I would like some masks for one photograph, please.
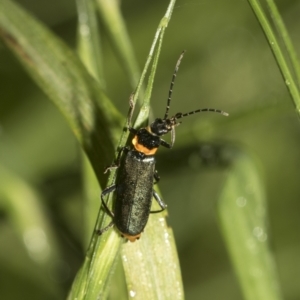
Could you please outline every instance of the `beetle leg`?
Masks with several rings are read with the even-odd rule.
[[[156,192],[156,191],[153,190],[153,196],[161,208],[161,210],[151,211],[149,212],[152,213],[157,213],[161,212],[167,208],[167,206],[159,196]]]
[[[169,143],[162,139],[160,141],[160,145],[161,145],[169,149],[171,149],[173,146],[173,144],[169,144]]]
[[[104,196],[112,192],[116,189],[116,185],[112,185],[103,190],[103,192],[101,194],[101,201],[104,208],[108,215],[109,215],[113,218],[114,218],[114,214],[113,213],[108,207],[104,200]]]
[[[119,151],[116,159],[114,163],[105,169],[104,174],[107,173],[108,170],[110,170],[114,169],[119,168],[120,164],[121,156],[124,151],[129,151],[129,148],[127,147],[121,147]]]
[[[158,172],[156,169],[154,173],[154,178],[155,180],[153,184],[157,184],[160,180],[160,175],[159,177]]]
[[[132,134],[136,135],[138,131],[139,130],[137,130],[132,127],[128,127],[128,129]]]
[[[96,234],[101,235],[109,229],[114,225],[114,222],[113,221],[111,222],[105,227],[101,229],[96,230]]]
[[[114,218],[114,214],[113,213],[108,207],[104,200],[104,196],[112,192],[116,189],[116,185],[112,185],[103,190],[103,192],[101,194],[101,201],[104,208],[107,213],[110,217]],[[114,221],[111,221],[107,226],[101,229],[96,230],[96,233],[99,235],[103,234],[105,232],[109,229],[114,225]]]

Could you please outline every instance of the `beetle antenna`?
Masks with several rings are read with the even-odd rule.
[[[168,116],[170,105],[173,89],[174,84],[179,67],[179,66],[184,55],[186,51],[184,50],[181,54],[176,64],[175,69],[173,74],[171,83],[170,87],[169,92],[167,103],[166,110],[164,118],[165,121],[168,117]]]
[[[177,113],[174,117],[174,119],[178,119],[189,116],[190,115],[191,115],[202,112],[215,112],[221,114],[225,116],[229,116],[229,114],[228,113],[221,110],[208,108],[203,108],[205,109],[200,109],[196,110],[186,113],[182,114],[184,113]]]

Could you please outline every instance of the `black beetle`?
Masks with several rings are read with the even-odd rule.
[[[102,204],[109,215],[112,217],[113,221],[106,227],[96,231],[100,235],[114,225],[120,230],[121,235],[132,242],[139,238],[147,223],[150,213],[157,213],[163,211],[167,206],[158,195],[153,188],[154,183],[159,182],[159,177],[155,168],[155,153],[160,145],[170,149],[173,147],[175,140],[175,127],[182,123],[176,120],[197,113],[207,111],[216,112],[228,117],[228,114],[220,110],[207,108],[195,110],[187,113],[178,113],[174,116],[168,119],[168,115],[171,99],[173,86],[179,66],[185,52],[184,50],[178,60],[173,74],[169,92],[165,115],[163,119],[158,118],[146,128],[135,129],[130,126],[134,107],[131,96],[128,123],[128,129],[135,137],[132,139],[133,149],[125,147],[120,150],[117,159],[117,163],[108,168],[119,168],[115,184],[104,189],[101,195]],[[116,190],[116,198],[112,212],[105,203],[104,196]],[[161,208],[159,211],[151,211],[152,197],[157,201]],[[160,137],[171,131],[171,144],[165,141]]]

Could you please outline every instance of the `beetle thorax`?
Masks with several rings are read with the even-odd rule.
[[[137,151],[144,153],[146,155],[154,155],[158,148],[160,144],[160,137],[156,135],[151,133],[149,127],[145,128],[143,128],[139,129],[137,133],[134,137],[132,141],[132,143]]]

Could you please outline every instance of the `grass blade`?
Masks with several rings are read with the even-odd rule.
[[[182,283],[179,263],[177,255],[174,237],[171,229],[167,226],[165,213],[151,215],[144,233],[139,241],[134,243],[125,243],[122,249],[122,259],[125,272],[129,295],[127,296],[142,300],[153,299],[183,299],[184,295]],[[136,122],[135,127],[139,126],[148,118],[152,88],[153,84],[165,30],[171,17],[175,1],[171,1],[165,15],[158,26],[150,52],[141,79],[137,88],[135,96],[137,95],[142,84],[143,76],[152,58],[153,61],[145,93],[144,101]]]
[[[58,241],[47,217],[47,213],[42,204],[42,200],[34,188],[27,182],[11,171],[0,165],[0,178],[1,182],[0,191],[0,207],[5,211],[8,218],[20,240],[24,246],[28,255],[32,262],[31,268],[38,272],[33,272],[30,274],[36,276],[35,280],[37,285],[41,284],[49,293],[53,293],[62,296],[62,292],[61,288],[57,282],[49,280],[49,275],[54,278],[57,275],[55,266],[57,266],[61,256],[59,249]],[[16,264],[20,268],[19,273],[28,272],[28,269],[25,270],[20,267],[20,262],[14,257]]]
[[[94,1],[82,0],[76,0],[78,15],[78,51],[80,56],[86,67],[92,75],[99,83],[102,88],[105,88],[105,83],[103,71],[103,66],[101,48],[100,37],[100,33],[98,29],[98,25]]]
[[[256,166],[252,158],[245,154],[239,152],[235,154],[235,160],[229,170],[227,179],[225,183],[218,207],[222,230],[236,272],[241,285],[244,296],[246,300],[277,300],[282,299],[280,291],[274,259],[268,242],[270,234],[267,227],[266,202],[264,188]]]
[[[160,216],[153,216],[147,225],[148,235],[148,240],[143,241],[143,237],[139,242],[132,244],[133,250],[123,252],[123,258],[126,252],[127,261],[135,261],[135,267],[142,267],[143,263],[138,263],[137,257],[140,253],[139,247],[143,247],[143,255],[148,258],[148,263],[157,268],[152,267],[152,272],[146,272],[149,281],[158,294],[169,294],[170,288],[177,292],[175,294],[183,296],[182,286],[180,278],[180,270],[174,243],[174,239],[170,231],[167,227],[165,219]],[[105,298],[108,293],[109,281],[119,255],[120,246],[123,241],[115,230],[111,230],[100,236],[94,235],[84,264],[74,283],[69,299],[76,297],[79,299],[93,299],[97,297]],[[172,0],[165,16],[162,20],[156,32],[152,46],[137,88],[135,92],[135,100],[139,92],[153,57],[155,57],[149,78],[147,89],[148,93],[147,102],[149,102],[155,73],[162,41],[162,35],[170,19],[173,6],[176,2]],[[172,273],[168,281],[161,271],[162,264],[158,265],[154,263],[158,261],[153,251],[160,245],[165,246],[165,253],[164,267],[169,266]],[[97,224],[97,228],[103,228],[111,221],[107,214],[101,211],[98,218]],[[131,271],[131,266],[125,265],[125,270],[127,283],[130,285],[132,281],[136,280],[136,272]],[[124,146],[128,137],[128,133],[124,133],[118,147]],[[148,118],[149,110],[149,104],[147,109],[143,110],[143,122]],[[144,285],[140,285],[140,289],[137,295],[146,295]],[[112,170],[108,185],[114,181],[115,176],[115,172]],[[163,286],[154,284],[158,282],[169,282]],[[129,243],[125,243],[124,248],[130,247]],[[157,221],[162,225],[157,228]],[[166,248],[166,242],[170,246]],[[108,200],[111,206],[112,201]],[[177,297],[172,299],[182,299]]]
[[[293,73],[290,69],[287,61],[281,48],[277,38],[267,17],[259,1],[257,0],[248,0],[248,1],[256,16],[261,26],[268,41],[275,58],[283,77],[286,85],[295,105],[298,114],[300,114],[300,95],[297,82],[293,77]],[[283,22],[280,23],[277,19],[277,25],[279,30],[282,37],[287,36],[286,31],[282,31],[282,26]],[[274,6],[270,6],[273,12],[275,17],[279,15],[273,10]],[[292,45],[288,41],[287,49]],[[294,57],[293,51],[289,56]],[[287,42],[287,37],[283,39]],[[292,62],[295,63],[295,61]]]
[[[291,67],[293,67],[297,80],[298,86],[300,83],[300,67],[299,60],[289,35],[287,31],[284,23],[278,10],[274,1],[272,0],[266,0],[268,6],[275,26],[276,26],[277,31],[281,38],[287,50],[287,55],[288,53],[291,63]]]
[[[112,160],[120,125],[120,117],[95,80],[89,74],[76,55],[49,31],[14,3],[7,0],[0,0],[0,36],[20,61],[28,72],[49,97],[58,107],[67,119],[71,128],[88,155],[98,178],[101,183],[105,183],[105,178],[102,173],[104,168],[104,164]],[[119,255],[120,247],[122,240],[116,231],[112,230],[99,238],[95,233],[91,240],[84,263],[77,276],[68,299],[88,299],[105,298],[107,294],[111,275]],[[156,291],[160,294],[163,288],[165,295],[169,294],[168,290],[175,285],[176,294],[183,295],[178,263],[173,238],[162,216],[150,220],[148,227],[149,232],[154,228],[154,234],[149,233],[150,243],[144,249],[145,255],[154,254],[150,249],[155,249],[159,243],[167,248],[164,265],[173,266],[171,281]],[[164,17],[157,31],[141,78],[136,91],[137,96],[151,61],[155,57],[149,79],[147,91],[147,101],[149,101],[164,31],[170,18],[176,0],[172,0]],[[153,287],[158,288],[156,282],[161,272],[159,265],[149,279],[154,282]],[[104,214],[100,214],[97,223],[97,229],[109,218]],[[154,224],[156,220],[163,225],[163,229]],[[153,263],[156,257],[149,256],[149,261]],[[148,117],[148,111],[142,116],[145,121]],[[127,139],[126,135],[122,141],[124,146]],[[158,40],[160,45],[155,48]],[[114,173],[109,178],[113,179]],[[166,260],[170,258],[170,264]],[[162,279],[158,282],[166,282]],[[159,237],[158,241],[155,237]]]
[[[129,80],[133,89],[135,88],[140,76],[138,65],[136,61],[132,47],[126,28],[125,24],[120,11],[120,1],[114,0],[96,0],[97,7],[98,7],[102,22],[104,23],[108,35],[113,45],[116,52],[120,59],[120,61],[129,77]]]
[[[36,20],[11,1],[0,0],[0,36],[20,61],[31,76],[57,106],[69,122],[71,128],[88,155],[99,181],[104,184],[106,180],[103,170],[107,162],[112,160],[120,129],[120,116],[94,79],[89,74],[76,55],[67,46]],[[95,300],[100,290],[104,291],[109,281],[107,274],[110,274],[112,268],[110,262],[114,263],[115,255],[111,249],[118,251],[121,238],[112,230],[105,238],[100,240],[97,236],[93,236],[84,264],[71,292],[71,298],[90,297]],[[102,251],[106,244],[106,251]]]
[[[88,73],[78,58],[76,54],[69,49],[66,45],[41,24],[14,3],[8,0],[0,0],[0,37],[16,56],[30,75],[39,86],[49,97],[64,115],[68,122],[72,130],[90,159],[99,180],[103,185],[106,181],[103,171],[106,161],[112,160],[114,151],[114,146],[119,134],[121,117],[97,83]]]

